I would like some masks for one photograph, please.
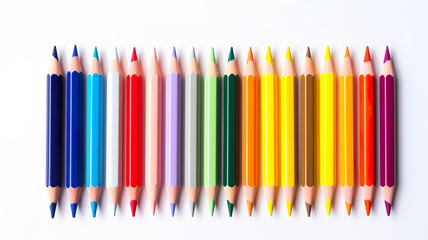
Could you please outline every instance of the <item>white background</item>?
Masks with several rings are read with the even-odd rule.
[[[420,239],[426,236],[426,193],[428,98],[426,44],[428,40],[426,6],[425,1],[239,1],[224,0],[208,1],[118,1],[114,4],[80,1],[0,1],[0,239],[57,239],[99,238],[108,239],[153,239],[170,237],[195,239],[248,238],[340,238],[359,239],[363,238]],[[359,187],[357,188],[351,217],[347,216],[340,187],[337,192],[331,216],[327,218],[321,192],[317,193],[312,216],[307,219],[301,191],[298,192],[292,217],[287,217],[282,189],[278,194],[273,216],[269,218],[263,191],[259,192],[252,218],[248,217],[242,189],[239,194],[233,217],[228,217],[224,191],[220,191],[214,217],[210,217],[205,192],[201,192],[194,219],[190,217],[186,194],[182,191],[175,218],[171,217],[166,191],[162,190],[156,215],[152,218],[147,199],[147,191],[143,191],[136,217],[131,219],[127,193],[123,190],[117,216],[113,217],[105,189],[102,194],[100,207],[96,219],[91,217],[87,190],[83,191],[76,219],[72,220],[66,192],[62,192],[55,219],[50,219],[45,183],[45,114],[46,74],[49,68],[53,44],[57,45],[64,74],[71,58],[73,44],[77,44],[84,72],[87,73],[94,46],[98,46],[103,71],[107,73],[113,47],[117,45],[123,69],[127,71],[132,49],[135,45],[145,74],[152,49],[155,45],[164,73],[169,62],[172,46],[176,46],[182,70],[187,67],[191,46],[195,46],[201,70],[205,72],[211,46],[215,47],[220,72],[224,71],[229,47],[233,46],[242,73],[248,49],[252,45],[258,68],[261,72],[267,44],[271,46],[278,71],[282,70],[286,47],[290,45],[298,74],[302,69],[306,46],[311,46],[317,73],[321,66],[326,44],[330,46],[336,69],[341,69],[345,46],[349,45],[355,71],[360,71],[366,44],[370,46],[376,74],[380,74],[385,47],[389,44],[396,73],[398,124],[398,186],[390,218],[386,216],[381,189],[376,191],[371,217],[366,217]]]

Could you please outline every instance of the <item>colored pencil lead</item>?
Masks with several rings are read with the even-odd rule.
[[[58,204],[54,203],[51,203],[50,206],[51,218],[54,218],[56,210],[56,205]],[[56,51],[56,50],[57,49],[53,50]]]
[[[385,201],[384,200],[386,209],[387,216],[390,216],[391,204],[389,202]]]
[[[266,57],[266,61],[271,64],[273,64],[273,62],[271,52],[270,46],[268,46],[267,49]]]
[[[190,208],[191,216],[194,217],[195,207],[196,203],[194,202],[190,202]]]
[[[292,59],[290,49],[291,48],[287,47],[286,55],[286,59],[290,62],[292,62]]]
[[[233,47],[231,47],[230,50],[229,54],[228,61],[229,62],[235,59],[234,52],[233,51]]]
[[[268,209],[270,217],[271,215],[272,217],[273,207],[273,203],[271,201],[267,201]]]
[[[247,200],[247,207],[249,216],[252,216],[253,203],[252,202]]]
[[[250,46],[247,58],[247,64],[250,60],[251,61],[255,60],[253,58],[252,48]]]
[[[347,215],[350,216],[351,210],[351,204],[347,202],[345,202],[346,207],[347,211]]]
[[[367,216],[371,215],[370,214],[371,206],[371,201],[369,200],[365,200],[364,202]]]
[[[366,48],[364,59],[364,62],[370,62],[371,60],[369,49],[369,48],[367,45]]]
[[[346,46],[345,55],[344,57],[346,58],[350,56],[348,46]]]
[[[306,57],[311,58],[311,54],[309,46],[307,48]]]
[[[115,47],[114,54],[114,59],[118,59],[118,56],[117,47]]]
[[[325,60],[330,60],[331,58],[330,49],[329,51],[329,46],[327,46],[326,49],[325,56]]]
[[[156,201],[154,200],[152,201],[151,201],[152,215],[154,216],[155,215],[156,205]]]
[[[233,204],[229,201],[227,201],[228,209],[230,218],[231,217],[232,217],[233,212],[234,204]]]
[[[77,57],[78,55],[77,47],[75,44],[74,47],[72,57]]]
[[[99,59],[98,54],[97,47],[95,47],[93,55],[93,57],[97,59],[98,61]]]
[[[331,201],[333,200],[329,199],[331,200],[326,201],[325,206],[326,204],[327,215],[330,216],[331,208]]]
[[[291,216],[292,208],[292,202],[288,201],[286,201],[287,210],[288,216]]]
[[[132,217],[135,217],[135,214],[137,205],[137,201],[136,200],[132,200],[131,202],[130,200],[130,205],[131,209]]]
[[[215,200],[210,200],[209,203],[209,207],[210,215],[213,216],[215,203]]]
[[[95,218],[96,217],[97,207],[97,202],[93,201],[91,203],[92,216]]]
[[[192,48],[190,60],[192,60],[196,58],[195,53],[195,49],[193,46]]]
[[[112,204],[113,210],[113,216],[116,216],[117,204]]]
[[[391,59],[390,56],[388,45],[386,48],[384,60],[384,63]]]
[[[138,60],[135,47],[133,49],[131,60],[131,62],[136,61]]]
[[[77,203],[74,203],[70,204],[72,216],[74,219],[75,217],[78,204]]]
[[[210,61],[212,63],[216,63],[214,49],[213,47],[211,48]]]
[[[172,57],[177,58],[176,54],[176,50],[174,45],[172,53]]]
[[[57,50],[56,46],[54,46],[52,56],[56,59],[58,60],[58,57]]]
[[[310,204],[306,203],[305,203],[307,215],[309,218],[311,214],[311,210],[312,206]]]
[[[174,203],[170,203],[170,206],[172,217],[174,217],[176,204]]]

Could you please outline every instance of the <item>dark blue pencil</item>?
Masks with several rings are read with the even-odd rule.
[[[83,182],[83,101],[83,74],[76,46],[75,44],[70,65],[67,75],[67,107],[66,146],[66,185],[68,192],[73,219],[75,216],[77,207],[79,200]]]
[[[63,79],[58,58],[56,47],[54,45],[51,64],[49,72],[47,75],[47,104],[46,127],[46,187],[47,187],[50,204],[51,217],[54,218],[57,203],[62,185],[62,171],[64,151],[63,150],[63,141],[64,137],[63,130],[63,102],[64,98],[63,93]]]

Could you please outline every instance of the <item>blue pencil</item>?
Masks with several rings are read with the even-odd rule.
[[[104,89],[104,79],[99,61],[97,48],[95,47],[90,70],[87,77],[86,114],[86,182],[90,199],[93,218],[95,217],[99,198],[103,183],[103,121],[104,115],[103,111]]]
[[[83,182],[83,101],[83,74],[76,46],[75,44],[70,65],[67,75],[67,92],[66,139],[66,186],[68,191],[72,215],[74,219],[79,200]]]
[[[63,130],[63,98],[64,100],[63,91],[63,79],[59,63],[56,47],[54,45],[51,64],[49,72],[47,75],[47,94],[46,137],[46,184],[50,205],[51,218],[54,218],[57,203],[62,185],[63,148],[63,141],[64,137]]]

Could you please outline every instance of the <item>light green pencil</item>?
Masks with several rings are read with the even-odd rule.
[[[219,141],[219,128],[219,106],[220,108],[219,99],[219,91],[220,79],[215,60],[214,50],[212,47],[207,73],[205,77],[204,90],[204,164],[204,184],[209,204],[210,214],[213,215],[218,186],[218,166],[220,154],[219,153],[220,146]]]

